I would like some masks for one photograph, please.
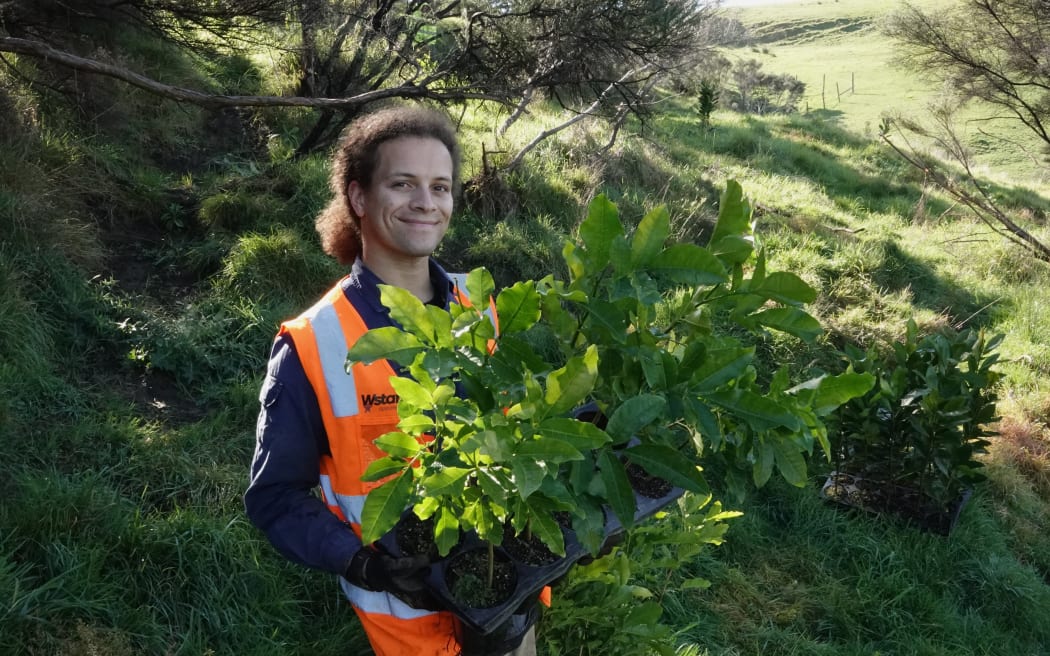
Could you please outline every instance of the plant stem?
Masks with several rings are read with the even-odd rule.
[[[490,541],[488,544],[488,560],[487,583],[488,590],[491,591],[493,587],[494,579],[494,545]]]

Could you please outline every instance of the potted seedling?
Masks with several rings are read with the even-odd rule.
[[[496,294],[492,277],[482,268],[469,273],[464,284],[470,303],[443,309],[423,304],[405,291],[382,286],[380,298],[400,327],[368,331],[350,351],[349,362],[395,361],[407,375],[393,379],[401,421],[397,430],[375,441],[389,455],[372,463],[364,479],[383,482],[367,496],[362,515],[363,541],[389,544],[406,511],[429,524],[438,558],[428,578],[436,597],[483,634],[507,620],[521,604],[586,553],[596,554],[607,536],[630,527],[687,491],[709,495],[709,486],[697,463],[706,451],[746,462],[761,485],[775,467],[796,485],[805,482],[805,455],[827,440],[822,418],[841,402],[867,390],[871,376],[850,372],[790,386],[784,370],[765,388],[759,385],[752,362],[755,347],[715,329],[717,318],[757,335],[770,328],[812,340],[820,325],[800,307],[815,297],[812,289],[793,273],[766,273],[765,257],[754,245],[750,210],[737,183],[729,182],[710,244],[669,243],[669,217],[665,209],[652,210],[629,235],[614,205],[602,196],[593,202],[579,230],[579,243],[567,242],[563,251],[570,277],[517,282]],[[508,542],[539,542],[556,557],[548,563],[523,563]],[[510,562],[505,599],[485,598],[499,582],[501,561]],[[647,497],[638,480],[655,476],[666,488]],[[467,554],[481,554],[465,584],[462,564]],[[495,293],[499,332],[483,310]],[[457,597],[461,587],[480,593],[472,608]],[[537,340],[560,345],[552,354],[532,347]]]
[[[983,479],[979,457],[987,448],[988,425],[996,421],[997,348],[1003,336],[987,337],[982,330],[944,330],[920,337],[916,324],[909,320],[904,340],[894,343],[891,352],[884,354],[872,347],[865,351],[849,346],[843,355],[851,370],[871,373],[878,382],[868,394],[852,399],[837,411],[834,451],[836,467],[823,488],[825,497],[849,506],[902,516],[926,530],[946,534],[953,528],[974,484]]]

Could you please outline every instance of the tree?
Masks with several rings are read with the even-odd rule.
[[[937,12],[928,12],[906,3],[902,9],[891,15],[885,27],[886,33],[905,47],[897,57],[900,63],[946,85],[965,100],[978,99],[1003,110],[1006,116],[1020,121],[1050,148],[1050,67],[1047,54],[1050,50],[1050,3],[1045,0],[967,0],[957,6]]]
[[[932,129],[913,120],[898,118],[883,124],[882,139],[937,186],[966,207],[999,234],[1016,243],[1040,260],[1050,263],[1050,248],[1028,232],[1002,208],[974,175],[971,158],[955,126],[956,109],[976,99],[1002,112],[989,118],[1019,121],[1050,151],[1050,67],[1046,56],[1050,51],[1050,3],[1046,0],[968,0],[949,9],[927,12],[908,4],[890,16],[884,31],[904,46],[897,57],[899,63],[951,89],[949,96],[929,112],[935,124]],[[950,159],[962,167],[962,176],[956,175],[909,145],[900,146],[891,140],[889,128],[894,125],[914,134],[919,134],[936,144]]]
[[[732,67],[728,75],[736,86],[724,101],[742,112],[764,114],[776,112],[789,113],[794,112],[805,91],[805,84],[790,74],[775,74],[762,71],[762,63],[754,59],[738,62]]]
[[[697,49],[699,28],[712,13],[707,3],[688,0],[449,0],[441,4],[422,0],[299,0],[290,3],[273,0],[237,0],[228,4],[200,0],[86,0],[75,7],[56,0],[11,0],[0,4],[0,52],[13,52],[43,59],[60,66],[111,76],[177,101],[209,106],[305,106],[319,109],[313,125],[299,145],[299,155],[324,146],[367,104],[392,97],[428,98],[446,104],[472,98],[492,100],[525,109],[536,90],[546,91],[566,108],[586,108],[600,98],[614,116],[644,108],[639,101],[657,73],[671,69]],[[115,61],[97,59],[90,43],[76,37],[86,25],[129,25],[154,32],[202,59],[216,52],[247,54],[263,46],[278,53],[286,70],[296,71],[298,77],[280,96],[232,95],[181,88],[128,69]]]

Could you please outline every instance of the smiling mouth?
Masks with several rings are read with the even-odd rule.
[[[403,223],[420,226],[437,226],[439,222],[428,220],[415,219],[398,217],[398,220]]]

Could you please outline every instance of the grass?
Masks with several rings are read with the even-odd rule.
[[[880,519],[850,516],[823,503],[810,491],[775,485],[744,505],[744,517],[734,521],[726,543],[707,561],[705,574],[714,585],[668,608],[678,609],[677,623],[684,624],[699,607],[701,629],[687,634],[711,653],[816,654],[1016,654],[1037,653],[1050,641],[1050,634],[1033,614],[1048,600],[1046,585],[1002,543],[1000,529],[991,518],[985,497],[979,496],[967,510],[962,525],[948,540]],[[1018,612],[1031,624],[1014,624]]]
[[[195,115],[183,115],[169,143],[162,125],[149,125],[150,145],[138,147],[122,126],[80,124],[57,103],[33,120],[14,122],[0,140],[0,305],[0,626],[0,654],[366,654],[365,638],[331,578],[287,563],[246,523],[240,501],[252,452],[256,397],[269,342],[279,321],[305,307],[342,272],[319,252],[311,219],[328,197],[324,157],[280,161],[289,146],[280,135],[251,151],[210,140]],[[819,291],[812,308],[827,330],[814,346],[770,338],[760,349],[763,362],[801,369],[833,361],[836,347],[896,339],[912,316],[924,327],[962,323],[1005,333],[1000,433],[986,458],[989,481],[980,487],[953,536],[939,539],[881,518],[851,516],[821,503],[814,489],[775,484],[736,504],[746,515],[731,521],[726,543],[678,563],[648,557],[631,562],[623,618],[652,587],[682,654],[1037,654],[1050,650],[1050,537],[1050,329],[1045,321],[1050,273],[933,191],[864,129],[877,120],[875,98],[903,98],[910,83],[881,65],[886,49],[869,23],[885,8],[869,0],[780,5],[764,30],[781,35],[762,44],[766,66],[804,74],[804,59],[872,66],[857,78],[859,92],[830,110],[789,117],[747,117],[716,111],[711,131],[700,130],[690,99],[668,97],[646,127],[631,124],[613,148],[595,156],[608,135],[587,120],[540,146],[523,168],[459,211],[439,256],[454,271],[485,264],[501,284],[560,272],[559,244],[573,233],[588,200],[606,192],[630,223],[658,204],[667,204],[677,237],[702,241],[713,225],[720,188],[738,178],[756,208],[756,230],[774,268],[796,272]],[[639,642],[610,624],[600,599],[563,598],[540,627],[541,653],[603,654],[606,646]],[[492,129],[502,117],[489,106],[470,106],[464,114],[465,174],[480,173],[481,150],[513,152],[560,117],[542,105],[498,139]],[[988,184],[1047,241],[1050,202],[1038,187],[1015,187],[996,175]],[[216,84],[274,85],[262,60],[214,63]],[[201,143],[192,163],[143,151]],[[6,76],[0,85],[24,107],[34,95]],[[259,114],[272,125],[291,125],[303,117]],[[683,584],[695,576],[710,580],[708,588]]]
[[[730,11],[752,29],[754,42],[751,46],[733,49],[730,54],[738,59],[757,59],[768,72],[792,74],[807,85],[801,106],[804,111],[840,124],[855,134],[871,137],[877,135],[882,116],[899,114],[920,119],[929,113],[928,106],[942,93],[938,83],[901,69],[894,64],[895,47],[879,32],[880,21],[901,4],[856,0],[817,1],[804,0],[780,5],[739,8]],[[1034,165],[1029,153],[1039,153],[1039,145],[1027,129],[1009,121],[988,122],[981,119],[991,114],[988,107],[978,106],[961,112],[962,131],[984,175],[1003,180],[1020,180],[1044,189],[1047,182],[1045,171]],[[920,4],[924,10],[934,11],[952,6],[952,0],[937,0]]]

